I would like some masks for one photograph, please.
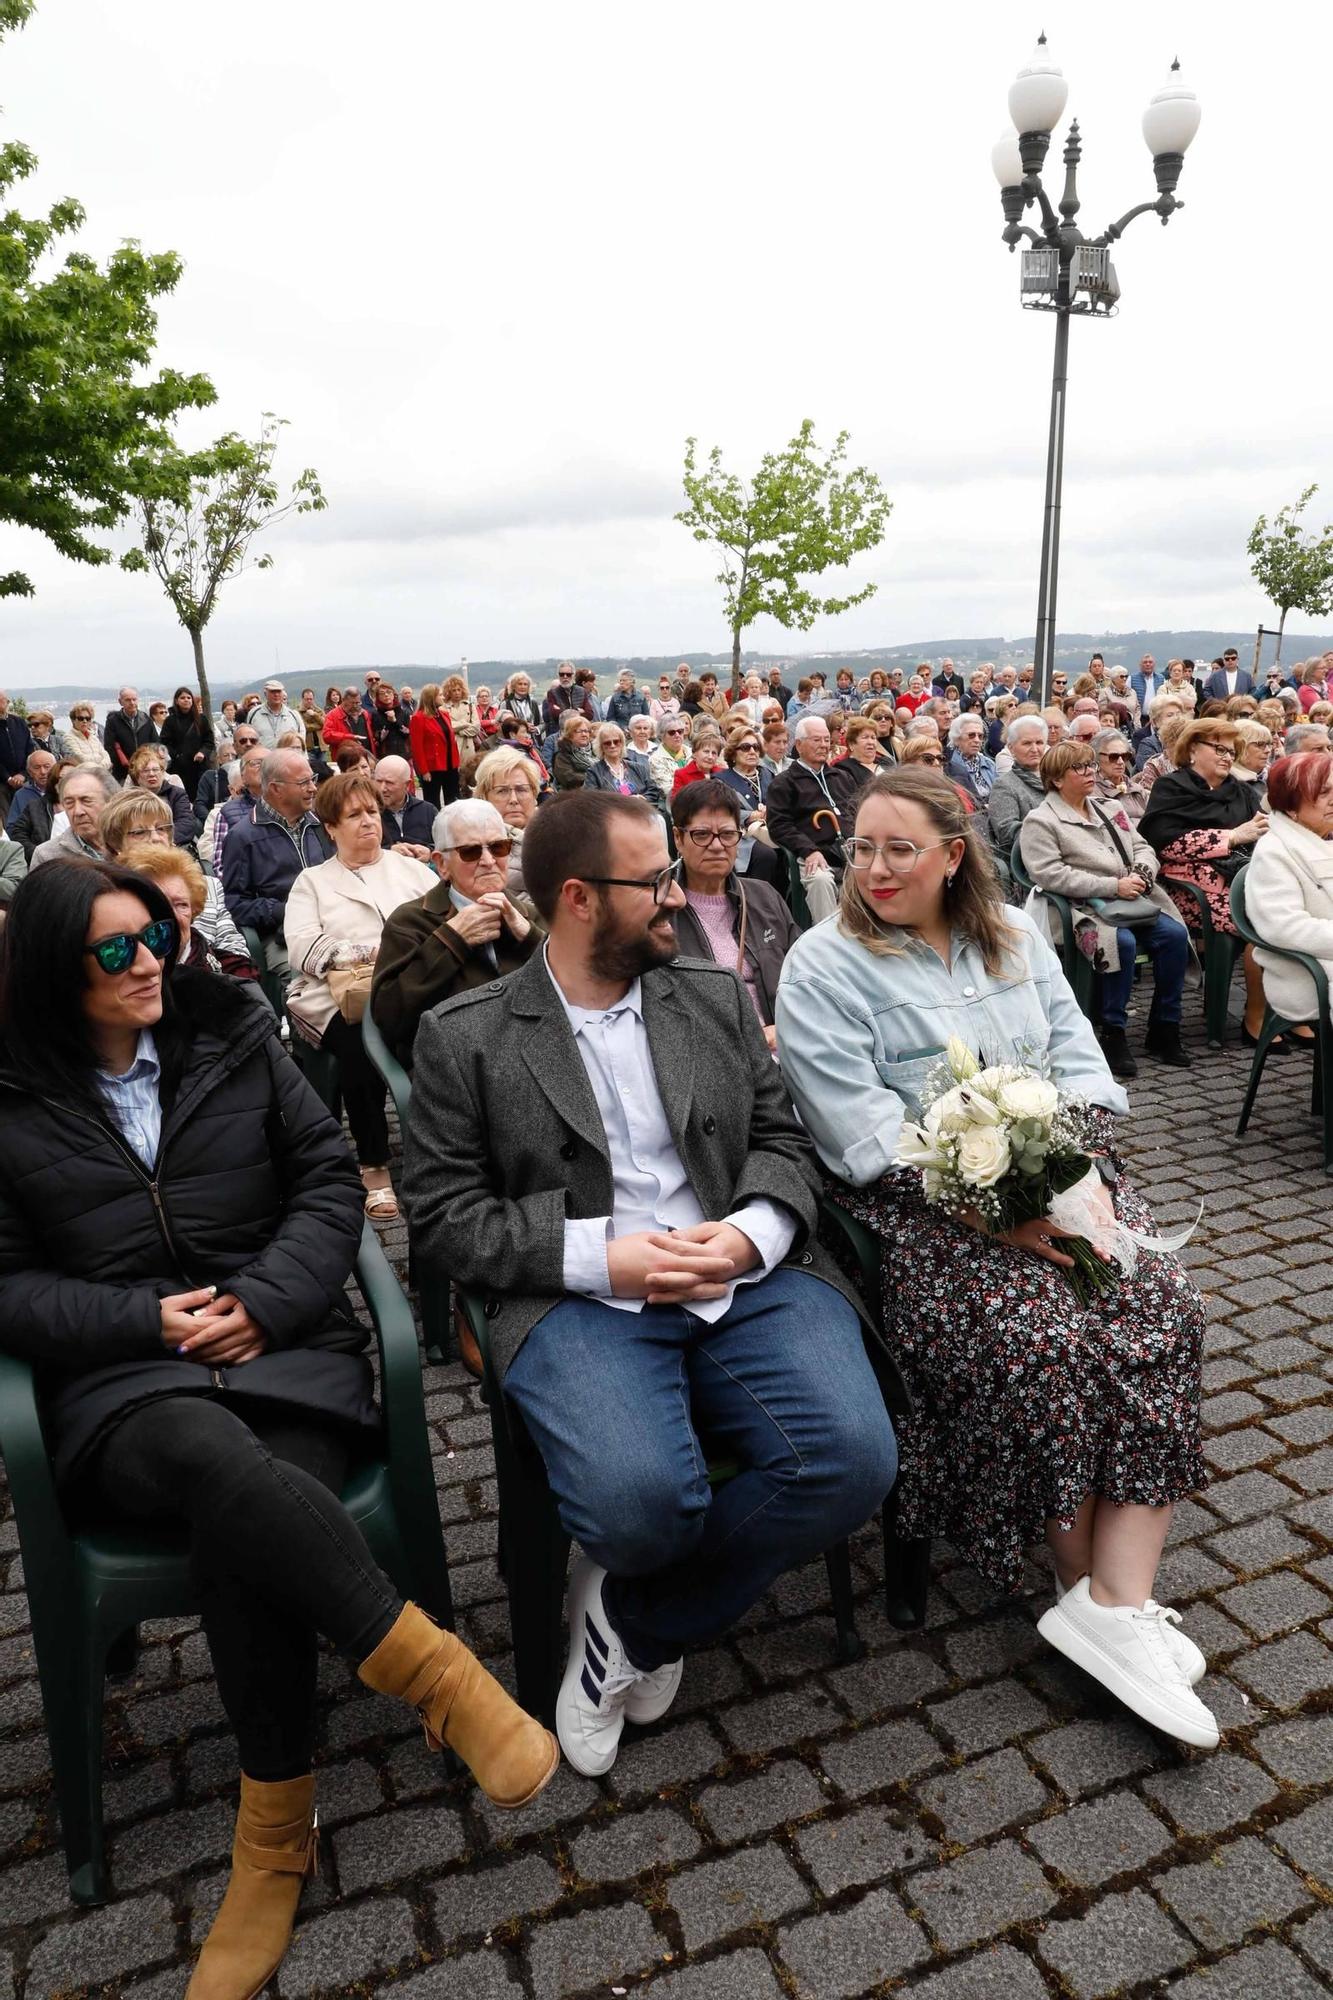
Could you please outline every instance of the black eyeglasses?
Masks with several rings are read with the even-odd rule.
[[[1113,751],[1108,750],[1101,753],[1107,761],[1113,761],[1122,762],[1127,761],[1130,754],[1129,752]]]
[[[651,892],[654,905],[661,905],[678,877],[682,865],[679,860],[667,866],[650,878],[624,878],[586,877],[578,878],[587,883],[600,886],[625,886]]]
[[[497,859],[506,859],[512,850],[514,843],[510,838],[501,838],[476,843],[460,844],[439,851],[458,855],[467,865],[472,865],[480,861],[482,854],[488,852]]]
[[[738,828],[730,827],[725,829],[688,829],[686,836],[697,848],[705,849],[714,842],[724,848],[734,848],[740,840],[740,832]]]
[[[178,943],[178,927],[175,918],[153,920],[138,933],[118,932],[99,940],[91,946],[83,947],[86,953],[93,956],[100,969],[109,976],[117,976],[124,973],[134,961],[140,945],[145,946],[156,960],[163,961]]]

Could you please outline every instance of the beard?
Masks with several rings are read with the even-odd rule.
[[[678,944],[673,924],[664,910],[656,909],[651,923],[646,927],[617,923],[603,899],[601,916],[591,943],[590,967],[597,976],[608,981],[632,981],[676,958]]]

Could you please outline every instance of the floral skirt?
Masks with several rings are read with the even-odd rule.
[[[878,1237],[885,1336],[912,1393],[916,1413],[899,1424],[899,1522],[904,1536],[943,1535],[999,1590],[1019,1590],[1027,1547],[1041,1540],[1048,1518],[1068,1525],[1090,1494],[1121,1504],[1167,1505],[1198,1489],[1207,1479],[1199,1438],[1200,1377],[1205,1314],[1199,1293],[1174,1255],[1140,1254],[1134,1273],[1083,1308],[1060,1269],[1015,1247],[983,1236],[924,1202],[916,1174],[895,1171],[864,1190],[830,1182],[829,1193]],[[1117,1216],[1141,1233],[1155,1230],[1147,1204],[1120,1178],[1114,1196]]]

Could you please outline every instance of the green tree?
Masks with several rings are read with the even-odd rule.
[[[867,600],[878,588],[873,582],[842,596],[819,597],[803,580],[849,564],[855,555],[879,545],[892,507],[877,476],[863,467],[844,468],[849,433],[842,431],[826,454],[814,442],[812,421],[807,419],[783,450],[765,455],[749,484],[723,470],[720,447],[714,446],[701,466],[695,437],[687,439],[683,483],[688,506],[675,516],[699,540],[721,550],[724,611],[732,637],[732,690],[739,691],[742,631],[761,615],[771,615],[786,629],[808,630],[819,615],[836,614]]]
[[[1295,610],[1313,618],[1324,618],[1333,608],[1333,525],[1327,523],[1320,534],[1302,532],[1300,517],[1318,488],[1313,482],[1304,490],[1297,501],[1279,510],[1270,528],[1266,515],[1259,515],[1247,543],[1253,576],[1280,613],[1275,660],[1279,660],[1284,626],[1289,611]]]
[[[283,496],[273,469],[283,421],[266,412],[253,442],[230,432],[199,453],[185,453],[169,443],[142,466],[136,504],[141,544],[121,557],[123,569],[155,573],[191,642],[200,695],[206,711],[212,707],[204,660],[203,633],[212,618],[221,586],[248,568],[269,569],[275,561],[271,553],[252,554],[254,540],[290,515],[323,510],[327,506],[316,471],[306,467]]]
[[[216,393],[206,377],[165,370],[148,378],[157,332],[155,300],[175,287],[183,265],[174,253],[147,254],[134,242],[123,243],[102,266],[74,249],[53,267],[50,253],[82,226],[85,210],[72,198],[55,203],[44,218],[28,218],[7,204],[15,185],[32,174],[38,162],[27,146],[13,140],[0,147],[0,521],[34,530],[71,560],[104,565],[113,553],[96,538],[124,518],[139,459],[166,437],[175,412],[212,403]],[[36,0],[0,0],[0,36],[25,24]],[[17,570],[0,575],[0,597],[34,594],[29,576]]]

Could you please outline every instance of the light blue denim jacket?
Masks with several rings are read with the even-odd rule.
[[[1018,956],[996,977],[987,972],[977,947],[955,934],[951,969],[918,939],[894,957],[875,956],[841,933],[836,913],[805,933],[788,953],[779,982],[776,1017],[781,1068],[807,1130],[829,1171],[855,1185],[871,1184],[895,1164],[902,1123],[920,1118],[920,1090],[953,1034],[984,1062],[1045,1063],[1053,1083],[1115,1113],[1128,1112],[1128,1098],[1112,1077],[1090,1025],[1082,1013],[1049,944],[1025,912],[1005,908]]]

